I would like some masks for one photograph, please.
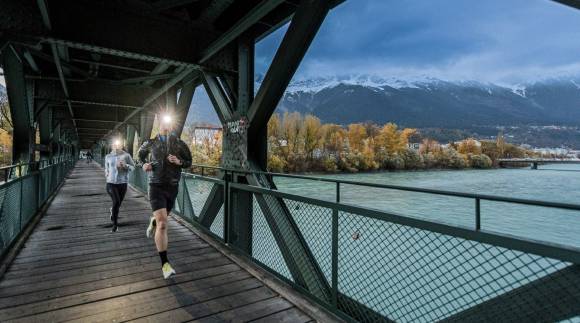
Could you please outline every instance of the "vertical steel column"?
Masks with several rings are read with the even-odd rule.
[[[40,139],[40,144],[50,148],[52,131],[53,129],[52,124],[53,110],[51,106],[44,106],[38,115],[38,119]],[[40,160],[49,160],[51,154],[49,148],[48,150],[44,150],[40,152]]]
[[[230,242],[248,254],[252,254],[253,228],[253,205],[254,198],[253,193],[244,191],[233,191],[230,196],[226,196],[225,201],[231,204],[230,211],[229,232]],[[232,99],[235,103],[234,119],[239,119],[246,116],[248,110],[253,99],[254,80],[254,39],[247,37],[241,37],[238,41],[238,78],[230,83],[237,84],[237,100]],[[245,175],[234,175],[232,180],[237,183],[247,184],[248,182]],[[248,150],[253,145],[247,145]],[[225,149],[230,149],[234,147],[228,147]]]
[[[133,155],[133,149],[135,137],[136,130],[134,125],[128,124],[126,130],[126,145],[126,150],[132,157]]]
[[[9,46],[2,52],[3,67],[7,91],[10,107],[10,111],[13,124],[13,148],[12,163],[15,164],[21,162],[29,162],[33,160],[32,131],[30,108],[29,106],[31,93],[27,90],[27,85],[24,75],[24,66],[14,47]]]
[[[149,112],[145,110],[140,113],[139,141],[139,145],[141,145],[144,141],[148,140],[151,136],[154,120],[154,114]]]

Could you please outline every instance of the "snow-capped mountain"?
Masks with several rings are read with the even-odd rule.
[[[296,111],[315,114],[325,122],[344,124],[355,122],[373,121],[377,123],[393,122],[414,127],[470,127],[476,125],[562,124],[580,125],[580,78],[562,78],[531,82],[527,84],[503,85],[474,81],[449,81],[428,77],[406,78],[388,78],[364,75],[355,76],[316,78],[292,82],[279,105],[278,111]]]

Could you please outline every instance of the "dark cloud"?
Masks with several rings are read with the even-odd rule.
[[[473,79],[498,82],[518,82],[565,73],[580,73],[580,11],[546,0],[406,0],[347,0],[329,15],[303,62],[297,78],[341,73],[422,74],[451,79]],[[257,45],[257,73],[264,73],[285,29],[276,32]]]

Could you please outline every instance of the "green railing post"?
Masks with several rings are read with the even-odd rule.
[[[332,302],[334,307],[338,309],[338,227],[339,223],[338,214],[338,210],[335,208],[333,208],[332,221],[332,255],[331,266],[332,264],[331,274]],[[336,203],[340,203],[340,184],[338,181],[336,184]]]
[[[480,200],[481,199],[477,198],[475,200],[475,214],[476,212],[475,227],[476,231],[479,231],[481,228],[481,215],[480,204]]]
[[[19,212],[19,226],[21,231],[22,229],[22,215],[23,197],[23,181],[21,177],[22,175],[21,170],[21,166],[19,163],[18,167],[19,171],[19,177],[21,178],[17,179],[20,181],[20,195],[19,193],[20,198],[19,205],[20,203]]]
[[[223,197],[224,208],[223,221],[223,237],[226,244],[230,243],[231,240],[229,234],[230,215],[229,182],[229,176],[227,170],[224,173],[224,185],[223,190],[224,188]]]
[[[185,219],[186,215],[185,209],[185,205],[186,183],[186,177],[184,176],[182,176],[183,183],[182,184],[182,201],[181,214],[184,219]]]

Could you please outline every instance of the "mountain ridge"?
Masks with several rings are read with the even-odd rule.
[[[426,78],[410,80],[390,78],[358,77],[352,78],[321,78],[292,82],[278,106],[278,111],[295,111],[314,114],[324,122],[343,124],[370,121],[377,123],[393,122],[409,127],[433,127],[462,128],[485,125],[544,125],[549,124],[580,125],[580,80],[576,78],[555,78],[510,86],[474,81],[449,81],[433,78]]]

